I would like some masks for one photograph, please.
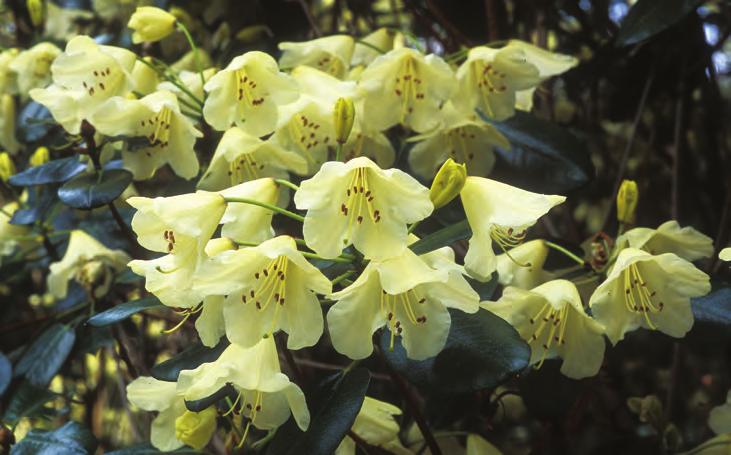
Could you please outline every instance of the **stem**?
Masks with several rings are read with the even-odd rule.
[[[174,85],[184,93],[190,97],[199,107],[195,110],[199,110],[204,106],[204,102],[196,97],[193,93],[178,80],[176,78],[174,73],[170,69],[170,74],[141,58],[138,58],[137,62],[138,61],[144,64],[152,69]]]
[[[254,205],[265,208],[272,211],[286,216],[300,222],[304,222],[304,217],[295,213],[279,207],[252,199],[246,198],[237,198],[232,197],[228,198],[224,198],[225,203],[244,203]]]
[[[301,254],[306,258],[322,260],[335,262],[342,263],[348,263],[348,264],[352,262],[352,260],[344,257],[338,257],[330,259],[324,258],[314,253],[312,253],[300,251]]]
[[[331,282],[333,285],[337,284],[347,278],[354,273],[356,272],[352,270],[350,270],[334,278]]]
[[[337,144],[336,152],[336,156],[335,161],[341,161],[342,157],[342,154],[343,144],[339,142]]]
[[[573,260],[582,266],[586,265],[584,260],[567,249],[550,241],[544,240],[545,245],[562,253]]]
[[[388,52],[374,45],[363,40],[356,40],[356,44],[360,44],[373,50],[381,54],[384,54]]]
[[[138,245],[137,240],[134,234],[130,228],[124,221],[117,209],[113,203],[109,203],[108,206],[113,217],[116,223],[119,227],[123,234],[131,244],[133,246]]]
[[[410,225],[407,231],[408,234],[411,234],[419,224],[420,222],[421,221],[417,221]]]
[[[299,186],[293,183],[283,179],[274,179],[275,183],[280,184],[289,188],[295,191],[299,190]]]
[[[203,87],[205,84],[205,80],[199,56],[199,52],[193,40],[191,35],[188,30],[182,22],[178,21],[176,24],[179,30],[183,32],[194,54],[194,58],[197,70],[199,74],[201,81]]]

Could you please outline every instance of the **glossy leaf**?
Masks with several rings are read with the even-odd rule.
[[[692,299],[691,303],[691,307],[694,317],[697,322],[703,322],[712,323],[718,325],[731,326],[731,287],[725,287],[713,291],[705,296]]]
[[[12,455],[56,455],[60,454],[71,455],[87,455],[93,453],[97,445],[96,440],[92,434],[88,429],[77,423],[72,421],[67,423],[53,431],[32,430],[17,444],[13,448]]]
[[[193,412],[200,412],[228,396],[230,396],[232,400],[236,399],[237,391],[230,385],[226,385],[210,396],[199,400],[191,401],[185,401],[186,408]]]
[[[29,186],[64,182],[77,175],[86,169],[86,164],[79,161],[77,156],[54,160],[39,166],[31,167],[10,177],[9,183],[16,186]]]
[[[408,247],[416,254],[424,254],[442,247],[450,245],[457,241],[469,238],[472,234],[469,226],[466,220],[464,220],[443,228],[418,240]]]
[[[44,387],[48,385],[55,374],[59,371],[69,354],[76,339],[74,330],[69,326],[57,323],[48,328],[25,352],[16,366],[14,377],[24,375],[30,384],[40,387]]]
[[[12,379],[12,365],[8,358],[4,354],[0,353],[0,397],[2,396],[10,383]]]
[[[87,323],[95,327],[104,327],[121,321],[139,312],[154,308],[160,308],[163,306],[155,296],[149,296],[140,299],[124,303],[117,305],[105,311],[96,314],[88,319]]]
[[[78,176],[70,180],[58,189],[58,195],[62,202],[74,208],[85,210],[90,210],[94,208],[100,207],[112,202],[120,196],[132,181],[132,174],[128,171],[121,169],[104,170],[99,174],[87,174]]]
[[[43,406],[55,397],[55,394],[44,388],[35,387],[24,380],[18,387],[14,389],[6,408],[2,416],[2,420],[6,422],[14,423],[18,421],[23,417],[33,417],[39,414],[44,410]]]
[[[425,389],[434,391],[445,395],[466,393],[495,387],[527,367],[530,356],[530,348],[520,337],[513,327],[497,316],[485,310],[481,310],[474,314],[466,314],[462,312],[450,310],[452,320],[449,334],[445,347],[436,357],[422,361],[416,361],[408,358],[399,338],[396,339],[394,350],[390,351],[390,333],[387,329],[382,332],[380,339],[380,346],[389,365],[413,383]]]
[[[222,339],[217,346],[213,348],[209,348],[202,345],[196,345],[165,361],[152,367],[151,372],[151,376],[159,380],[172,382],[177,381],[180,371],[186,369],[186,370],[193,369],[204,363],[212,362],[217,359],[229,343],[226,339]]]
[[[616,41],[616,46],[625,46],[641,42],[665,30],[680,21],[700,4],[701,0],[638,0],[629,11],[621,24]]]

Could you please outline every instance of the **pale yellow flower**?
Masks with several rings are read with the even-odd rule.
[[[0,52],[0,93],[5,94],[18,94],[18,88],[17,73],[11,69],[11,65],[20,52],[18,48],[10,48]]]
[[[354,41],[352,37],[345,35],[334,35],[303,42],[285,42],[279,43],[279,49],[283,51],[279,61],[280,66],[291,69],[297,66],[303,65],[315,68],[341,79],[346,75],[354,49]]]
[[[705,295],[711,288],[708,275],[699,270],[689,262],[672,253],[654,255],[635,248],[625,248],[620,252],[616,261],[605,281],[598,286],[590,300],[590,306],[595,319],[604,326],[609,340],[614,344],[622,340],[625,334],[640,327],[657,330],[677,338],[683,337],[693,326],[693,317],[690,306],[690,298]]]
[[[195,291],[203,295],[225,295],[223,313],[228,339],[245,347],[252,346],[281,329],[288,333],[288,349],[296,349],[312,346],[319,340],[323,330],[323,319],[321,307],[316,294],[330,294],[332,284],[319,270],[307,261],[297,249],[293,237],[280,236],[264,242],[257,246],[222,252],[207,261],[197,273]]]
[[[724,404],[714,407],[710,412],[708,422],[709,427],[717,434],[731,433],[731,391],[728,392],[726,401]]]
[[[25,236],[30,233],[30,228],[26,226],[10,224],[9,222],[15,211],[19,209],[19,202],[12,201],[3,205],[0,211],[0,263],[3,256],[11,255],[19,245],[21,246],[30,242],[18,240],[18,237]]]
[[[16,106],[14,98],[8,94],[2,94],[0,97],[0,146],[12,154],[15,154],[20,149],[21,145],[16,138],[15,134],[16,124]]]
[[[112,250],[106,247],[97,240],[81,230],[73,230],[70,235],[67,249],[63,257],[59,262],[55,262],[50,265],[50,272],[47,278],[49,292],[59,299],[66,298],[68,281],[74,279],[91,295],[97,298],[104,296],[108,291],[115,274],[123,270],[130,258],[123,250]]]
[[[429,191],[409,175],[398,169],[382,170],[368,158],[361,157],[345,162],[326,162],[314,177],[302,182],[294,197],[296,208],[307,211],[303,227],[303,235],[308,246],[324,258],[333,258],[341,254],[342,249],[352,244],[368,259],[378,260],[399,255],[406,249],[407,225],[423,219],[432,212],[433,206],[429,198]]]
[[[158,41],[168,36],[175,30],[176,17],[166,11],[156,7],[142,6],[137,8],[130,18],[128,23],[128,27],[133,29],[132,42],[136,44],[144,42],[153,42]]]
[[[516,328],[520,335],[531,347],[531,363],[539,367],[546,358],[559,357],[563,360],[561,371],[566,376],[576,379],[597,375],[603,361],[605,346],[602,326],[587,315],[584,310],[576,285],[566,280],[553,280],[527,291],[510,286],[505,289],[501,298],[496,302],[485,302],[481,306],[504,319]]]
[[[142,59],[149,64],[146,64],[139,60],[135,62],[130,75],[132,81],[135,87],[135,92],[144,96],[148,95],[156,91],[160,83],[160,89],[165,89],[169,91],[174,91],[167,87],[163,87],[157,71],[149,66],[152,60],[149,56]],[[167,83],[171,86],[178,90],[172,83]]]
[[[498,279],[500,283],[505,286],[512,286],[521,289],[531,289],[551,279],[553,274],[543,269],[548,253],[548,248],[543,240],[537,239],[521,244],[510,250],[509,253],[503,253],[497,256],[497,265]]]
[[[671,220],[662,224],[656,229],[640,227],[629,230],[620,236],[616,242],[618,248],[630,247],[644,250],[652,254],[673,253],[684,259],[691,261],[711,256],[713,252],[713,240],[690,226],[681,228],[677,221]]]
[[[395,416],[399,416],[403,413],[399,408],[389,403],[366,396],[359,412],[351,428],[352,432],[372,446],[379,447],[391,453],[398,455],[412,454],[412,452],[405,448],[400,441],[398,436],[400,428]],[[356,455],[356,442],[347,434],[335,451],[335,455]]]
[[[229,203],[221,220],[222,225],[221,235],[232,240],[240,242],[260,242],[272,238],[274,234],[271,224],[273,214],[271,210],[251,204],[241,203]],[[270,178],[261,178],[230,187],[218,193],[226,198],[246,198],[273,205],[281,198],[280,193],[286,191]]]
[[[724,261],[731,261],[731,247],[727,247],[727,248],[722,249],[719,254],[719,259],[723,260]]]
[[[527,228],[531,226],[553,207],[563,202],[566,197],[555,195],[547,195],[526,191],[491,179],[469,176],[461,193],[461,197],[467,220],[472,230],[472,236],[469,242],[469,247],[465,260],[465,267],[471,275],[481,280],[487,280],[497,266],[496,256],[492,248],[493,240],[504,252],[520,244],[525,237]]]
[[[205,99],[204,86],[204,82],[201,80],[200,73],[196,71],[182,70],[177,75],[183,86],[199,100]],[[157,89],[162,90],[166,90],[175,93],[178,99],[183,99],[189,102],[194,102],[187,93],[183,92],[178,86],[169,81],[162,81],[157,85]],[[210,80],[217,72],[216,68],[211,67],[203,70],[203,77],[206,82]]]
[[[354,51],[350,62],[352,66],[363,65],[368,65],[382,53],[373,48],[374,47],[383,52],[387,52],[392,50],[399,37],[403,38],[400,32],[387,28],[379,28],[379,29],[367,35],[355,43]]]
[[[42,42],[22,52],[11,62],[10,67],[17,75],[17,83],[19,92],[25,97],[32,88],[42,88],[48,85],[51,81],[51,65],[54,59],[62,52],[57,46],[48,42]]]

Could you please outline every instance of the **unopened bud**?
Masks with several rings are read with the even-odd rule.
[[[176,21],[176,17],[162,9],[156,7],[142,6],[137,8],[130,18],[128,23],[128,27],[134,30],[132,37],[133,43],[137,44],[143,42],[154,42],[163,39],[174,31]]]
[[[341,144],[345,144],[351,132],[355,118],[355,110],[353,101],[349,98],[340,98],[335,102],[334,113],[335,137],[337,142]]]
[[[644,397],[632,397],[627,400],[627,404],[630,410],[639,417],[641,422],[650,424],[660,432],[664,427],[663,406],[659,398],[655,395],[649,395]]]
[[[38,27],[42,25],[44,21],[45,11],[45,5],[43,0],[27,0],[26,4],[29,14],[32,23],[34,27]]]
[[[442,166],[437,173],[432,183],[430,190],[430,197],[435,209],[442,207],[458,196],[465,184],[467,176],[466,164],[459,164],[449,158]]]
[[[217,410],[212,406],[198,413],[186,410],[184,414],[178,417],[175,422],[175,433],[178,440],[197,450],[199,450],[206,446],[216,429]]]
[[[7,182],[11,176],[13,176],[16,172],[16,168],[12,160],[7,152],[2,152],[0,155],[0,178],[3,182]]]
[[[206,245],[204,250],[206,254],[210,257],[215,256],[225,251],[237,249],[237,245],[230,239],[226,237],[219,237],[221,238],[212,239],[208,241]]]
[[[616,201],[617,205],[617,219],[622,223],[629,224],[633,224],[635,220],[635,213],[639,197],[637,183],[631,180],[624,180],[621,185],[618,192]]]
[[[41,146],[36,149],[29,159],[29,163],[31,167],[39,166],[49,162],[50,156],[48,148],[44,146]]]

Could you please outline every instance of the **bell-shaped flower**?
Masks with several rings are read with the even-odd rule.
[[[50,272],[47,279],[49,292],[59,299],[66,298],[68,281],[74,278],[93,298],[99,298],[106,294],[114,277],[114,273],[119,272],[125,268],[130,259],[128,255],[122,250],[111,250],[83,231],[79,230],[73,230],[70,235],[67,249],[61,261],[52,263],[50,267]]]
[[[204,346],[211,347],[216,346],[221,338],[225,335],[225,325],[223,315],[223,310],[224,296],[220,295],[211,295],[204,297],[201,309],[194,325]],[[220,237],[209,241],[204,249],[206,256],[211,257],[215,256],[225,251],[234,250],[238,247],[232,240],[225,237]]]
[[[10,48],[0,52],[0,93],[5,94],[18,94],[17,73],[13,70],[11,68],[12,63],[18,55],[20,51],[16,48]]]
[[[146,289],[157,297],[164,305],[180,308],[189,308],[195,306],[202,300],[202,296],[192,289],[193,274],[205,257],[204,250],[207,243],[216,229],[227,207],[223,196],[213,193],[199,191],[195,193],[169,197],[158,197],[153,199],[141,197],[134,197],[127,199],[127,203],[138,210],[132,220],[132,228],[138,236],[138,241],[145,249],[167,254],[159,258],[151,260],[135,260],[128,263],[133,272],[146,277]]]
[[[144,376],[136,379],[127,386],[127,399],[136,406],[146,411],[154,411],[158,412],[151,425],[150,440],[153,446],[163,452],[173,451],[191,442],[197,442],[198,449],[202,448],[212,436],[215,430],[215,409],[209,408],[199,413],[193,413],[187,410],[183,395],[177,391],[178,383],[161,381],[151,377]],[[197,425],[195,436],[190,425],[191,420],[195,420],[205,425]],[[187,431],[182,433],[183,426]]]
[[[374,129],[383,130],[398,124],[419,132],[425,132],[435,127],[438,123],[443,105],[454,94],[455,82],[454,75],[450,67],[439,57],[432,54],[425,56],[412,48],[398,48],[378,57],[365,69],[360,78],[360,86],[365,92],[363,123]]]
[[[354,359],[363,359],[372,353],[372,335],[380,327],[387,326],[390,332],[392,348],[396,336],[400,336],[409,358],[420,360],[435,356],[445,345],[451,321],[447,308],[454,308],[471,314],[478,310],[479,297],[462,275],[463,269],[454,262],[454,252],[449,248],[444,248],[419,256],[407,249],[399,256],[381,261],[371,261],[357,279],[349,287],[328,296],[338,302],[329,309],[327,316],[329,332],[334,348],[342,354]]]
[[[354,49],[354,39],[347,35],[334,35],[303,42],[283,42],[279,44],[279,49],[283,51],[279,61],[280,67],[291,69],[300,65],[312,67],[341,79],[346,75]]]
[[[629,230],[620,236],[616,242],[619,249],[626,247],[641,249],[653,254],[673,253],[682,258],[691,261],[712,256],[714,250],[713,245],[714,240],[689,226],[681,228],[677,221],[671,220],[662,224],[656,229],[640,227]]]
[[[137,149],[123,151],[124,166],[131,170],[138,181],[151,178],[159,167],[169,164],[176,174],[187,179],[195,177],[200,170],[194,147],[196,138],[203,136],[194,126],[191,120],[181,113],[176,96],[171,92],[159,91],[138,100],[132,100],[120,97],[114,97],[98,108],[90,120],[100,133],[110,136],[128,136],[144,138]]]
[[[510,149],[510,143],[496,128],[478,119],[476,113],[457,110],[451,103],[446,103],[443,109],[444,114],[440,125],[432,131],[409,138],[408,142],[417,142],[409,152],[409,164],[414,173],[427,180],[432,178],[442,164],[449,158],[458,163],[466,163],[468,175],[487,176],[491,171],[495,163],[494,146]]]
[[[0,97],[0,146],[12,154],[14,154],[20,149],[21,145],[18,141],[15,135],[16,125],[16,106],[14,97],[8,94],[2,94]]]
[[[216,429],[216,419],[218,414],[217,410],[212,406],[209,407],[200,412],[196,412],[188,410],[182,415],[175,420],[175,430],[176,438],[194,449],[199,450],[203,449],[209,442]]]
[[[135,93],[144,96],[148,95],[154,92],[158,89],[158,84],[162,85],[160,79],[158,72],[153,68],[150,65],[152,61],[151,57],[143,57],[142,59],[136,61],[130,74],[132,80],[135,88]],[[172,83],[168,83],[170,86],[175,87]],[[167,88],[163,88],[170,91],[174,91]]]
[[[527,228],[531,226],[553,207],[563,202],[566,197],[555,195],[547,195],[526,191],[497,181],[479,177],[468,177],[460,196],[464,207],[467,220],[472,230],[472,236],[469,242],[469,248],[465,258],[465,266],[470,275],[485,281],[497,267],[497,261],[492,246],[493,241],[505,252],[521,243],[525,237]]]
[[[234,124],[253,136],[263,136],[272,132],[277,124],[279,106],[293,102],[298,96],[297,84],[287,75],[279,71],[276,61],[265,52],[251,51],[234,58],[227,67],[210,78],[204,87],[208,93],[203,110],[204,119],[214,128],[221,131],[227,130]]]
[[[370,158],[377,163],[380,168],[387,168],[392,166],[395,160],[395,151],[391,142],[388,137],[379,131],[366,128],[356,118],[356,122],[347,141],[342,148],[342,156],[344,161],[348,161],[355,158],[363,156]]]
[[[238,242],[262,242],[273,237],[274,233],[271,224],[273,214],[271,210],[251,204],[241,203],[229,203],[220,222],[223,224],[221,235]],[[224,198],[246,198],[273,205],[281,198],[280,194],[286,191],[270,178],[260,178],[231,187],[219,192]]]
[[[249,420],[249,424],[261,430],[270,430],[279,427],[292,415],[300,429],[305,430],[309,427],[310,417],[303,392],[281,372],[276,346],[273,338],[269,337],[248,348],[233,343],[226,348],[217,360],[203,364],[192,370],[182,370],[178,379],[178,390],[188,402],[211,396],[227,384],[232,385],[239,394],[232,406],[232,410],[238,407],[239,412]]]
[[[657,330],[676,338],[682,338],[693,326],[693,316],[690,305],[690,298],[705,295],[711,288],[708,275],[697,269],[694,265],[672,253],[654,255],[635,248],[625,248],[620,252],[614,265],[604,282],[599,285],[591,297],[590,302],[591,311],[597,321],[603,325],[610,341],[615,344],[624,338],[624,334],[640,327]]]
[[[548,253],[548,248],[543,240],[537,239],[523,243],[513,248],[508,252],[497,255],[497,269],[499,283],[505,286],[512,286],[517,288],[526,290],[531,289],[551,279],[553,274],[543,269]]]
[[[719,253],[719,258],[723,261],[731,261],[731,247],[729,247],[722,249]]]
[[[403,413],[399,408],[389,403],[366,396],[359,412],[351,428],[351,432],[370,445],[381,448],[396,455],[409,455],[413,453],[402,445],[399,439],[400,428],[395,416],[399,416]],[[335,455],[356,455],[356,442],[347,434],[335,451]]]
[[[181,70],[177,75],[180,82],[197,100],[202,100],[205,98],[204,87],[204,83],[199,72],[186,70]],[[157,85],[157,89],[162,90],[166,90],[174,93],[177,97],[191,103],[195,103],[188,93],[184,92],[176,85],[169,81],[162,81]],[[216,68],[211,67],[203,70],[202,72],[204,81],[209,81],[217,72]]]
[[[195,291],[203,295],[226,295],[223,310],[227,336],[230,341],[245,347],[253,346],[265,337],[270,337],[280,329],[288,334],[288,349],[297,349],[312,346],[319,340],[323,330],[323,319],[321,307],[316,294],[327,294],[331,292],[331,283],[318,269],[308,262],[297,249],[294,239],[288,236],[279,236],[255,246],[221,253],[207,261],[197,273]]]
[[[249,134],[237,127],[232,127],[225,132],[219,142],[209,166],[199,182],[197,187],[207,190],[220,190],[233,185],[266,177],[288,180],[288,170],[301,175],[307,173],[307,162],[301,155],[284,148],[270,140],[264,141],[255,136]]]
[[[48,108],[54,118],[69,133],[78,135],[82,120],[90,117],[98,107],[111,97],[125,95],[133,88],[130,75],[136,60],[135,54],[125,49],[111,46],[99,45],[89,36],[76,36],[68,42],[65,51],[56,57],[51,66],[53,84],[45,88],[32,89],[29,93],[32,99]]]
[[[368,65],[380,55],[395,48],[398,41],[403,39],[403,35],[395,30],[383,27],[367,35],[355,43],[354,51],[350,62],[352,66],[364,65]]]
[[[23,51],[11,62],[10,67],[17,75],[18,91],[25,96],[32,88],[42,88],[47,86],[51,81],[51,65],[54,59],[62,52],[57,46],[48,42],[42,42],[32,47],[27,50]]]
[[[531,349],[531,363],[540,367],[546,358],[560,357],[562,361],[561,372],[566,376],[576,379],[597,375],[604,357],[605,345],[602,326],[585,313],[576,285],[566,280],[552,280],[530,290],[507,287],[498,302],[485,302],[481,306],[509,322],[529,345]]]
[[[398,169],[383,170],[366,157],[359,157],[345,163],[337,162],[326,162],[314,177],[302,182],[294,197],[296,208],[307,211],[303,227],[303,234],[307,245],[321,256],[327,258],[337,257],[344,248],[352,244],[368,259],[379,260],[400,255],[407,247],[407,225],[426,218],[434,209],[427,189],[409,175]]]

